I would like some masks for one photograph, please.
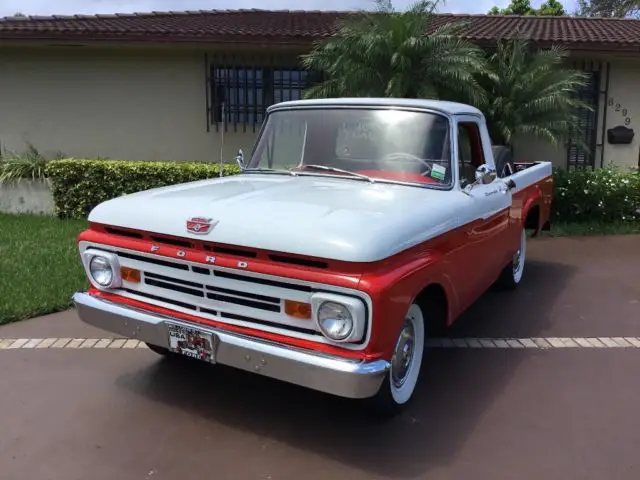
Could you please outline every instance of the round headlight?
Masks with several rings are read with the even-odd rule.
[[[107,259],[103,257],[99,256],[95,256],[90,260],[89,268],[91,275],[96,282],[102,286],[107,287],[112,281],[114,276],[112,268]]]
[[[346,306],[335,302],[328,301],[321,304],[318,310],[317,317],[318,324],[324,335],[335,341],[343,340],[351,334],[353,329],[353,319],[349,310]]]

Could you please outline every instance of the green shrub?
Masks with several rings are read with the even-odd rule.
[[[153,188],[218,177],[221,166],[217,163],[192,162],[188,163],[170,162],[156,162],[105,160],[64,159],[47,162],[46,173],[51,183],[56,215],[62,218],[86,218],[90,211],[101,202],[123,195]],[[239,173],[239,166],[224,164],[223,169],[223,177]]]
[[[23,179],[42,180],[46,178],[45,170],[47,164],[50,160],[42,154],[32,145],[28,144],[26,151],[22,153],[10,152],[6,150],[0,153],[0,184],[14,182]],[[61,158],[60,152],[53,159]]]
[[[583,169],[570,171],[561,169],[554,170],[554,185],[553,218],[558,221],[575,223],[580,222],[596,222],[603,223],[640,221],[640,170],[625,170],[614,167],[606,167],[593,170]]]
[[[220,167],[218,163],[192,162],[188,163],[105,160],[64,159],[48,161],[45,174],[50,178],[57,216],[64,218],[86,218],[91,209],[102,202],[123,195],[158,187],[218,177]],[[613,167],[592,170],[576,170],[554,169],[554,198],[552,215],[554,221],[573,223],[595,222],[604,223],[640,221],[640,170],[629,171]],[[240,169],[234,164],[224,164],[223,176],[238,174]]]

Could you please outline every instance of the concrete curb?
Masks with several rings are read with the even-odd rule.
[[[531,338],[439,338],[427,339],[426,348],[441,348],[502,349],[557,349],[562,348],[591,349],[595,348],[606,349],[614,348],[619,349],[640,348],[640,337],[535,337]],[[0,351],[24,349],[131,349],[148,348],[145,343],[135,339],[115,338],[28,338],[6,339],[0,338]]]

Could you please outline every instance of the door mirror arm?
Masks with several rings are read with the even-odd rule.
[[[487,164],[483,164],[476,168],[475,173],[475,181],[465,186],[463,190],[465,193],[469,194],[472,189],[477,185],[484,185],[492,183],[497,177],[497,172],[495,168],[490,166]]]
[[[493,182],[497,177],[497,172],[495,168],[490,166],[486,164],[483,164],[478,167],[475,172],[475,178],[477,184],[488,184]]]
[[[241,171],[245,170],[246,166],[244,160],[244,154],[242,149],[239,149],[237,156],[235,158],[236,162],[238,165]]]

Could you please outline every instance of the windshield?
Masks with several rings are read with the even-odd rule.
[[[247,167],[249,169],[268,169],[283,170],[300,174],[335,175],[347,178],[410,183],[422,186],[450,187],[452,183],[450,152],[449,121],[445,116],[428,112],[420,112],[397,109],[369,108],[310,108],[276,111],[268,115],[265,125]]]

